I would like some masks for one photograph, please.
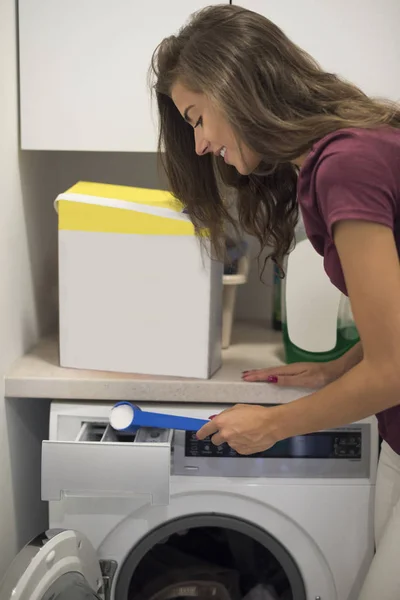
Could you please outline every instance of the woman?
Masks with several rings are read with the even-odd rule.
[[[197,230],[208,227],[215,248],[221,250],[224,225],[234,223],[220,195],[221,184],[236,189],[238,222],[243,230],[258,237],[262,247],[272,247],[271,258],[279,263],[291,247],[300,208],[310,242],[324,258],[326,271],[334,284],[350,298],[361,343],[336,362],[325,365],[304,364],[243,373],[244,381],[266,381],[272,384],[320,387],[318,391],[287,405],[272,407],[240,405],[222,412],[197,433],[200,440],[211,434],[216,445],[226,442],[243,455],[265,450],[284,438],[341,426],[377,413],[383,444],[379,468],[376,503],[376,535],[377,551],[361,595],[362,600],[400,600],[400,570],[397,566],[400,541],[400,217],[400,106],[371,99],[354,86],[323,70],[268,20],[239,6],[213,6],[198,13],[178,35],[163,40],[152,59],[160,120],[160,146],[172,192],[184,202]]]

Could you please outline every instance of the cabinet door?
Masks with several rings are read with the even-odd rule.
[[[156,151],[156,119],[155,102],[151,105],[147,82],[147,74],[153,51],[164,37],[177,32],[192,13],[209,4],[218,4],[218,0],[71,0],[67,3],[60,0],[19,0],[20,89],[21,143],[23,149],[109,151]]]
[[[297,44],[312,55],[326,70],[339,74],[360,87],[367,93],[376,96],[385,96],[397,101],[400,97],[400,45],[399,40],[400,6],[399,0],[351,0],[301,0],[233,0],[233,4],[237,4],[266,16],[280,27]]]

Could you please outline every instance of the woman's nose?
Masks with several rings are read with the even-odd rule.
[[[199,131],[195,130],[195,149],[196,153],[200,156],[206,154],[209,150],[210,145],[203,135],[201,135],[201,131]]]

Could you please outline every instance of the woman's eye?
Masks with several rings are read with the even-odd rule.
[[[195,124],[194,127],[195,130],[199,125],[202,125],[203,121],[201,115]]]

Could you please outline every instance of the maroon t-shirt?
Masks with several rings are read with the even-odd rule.
[[[400,256],[400,129],[384,127],[377,129],[342,129],[326,136],[316,143],[307,157],[301,169],[298,182],[298,200],[308,238],[318,253],[323,256],[325,269],[333,284],[347,295],[346,286],[338,254],[333,239],[332,230],[335,222],[352,219],[375,222],[391,228],[394,233],[397,248]],[[380,433],[394,451],[400,454],[400,404],[377,415]]]

